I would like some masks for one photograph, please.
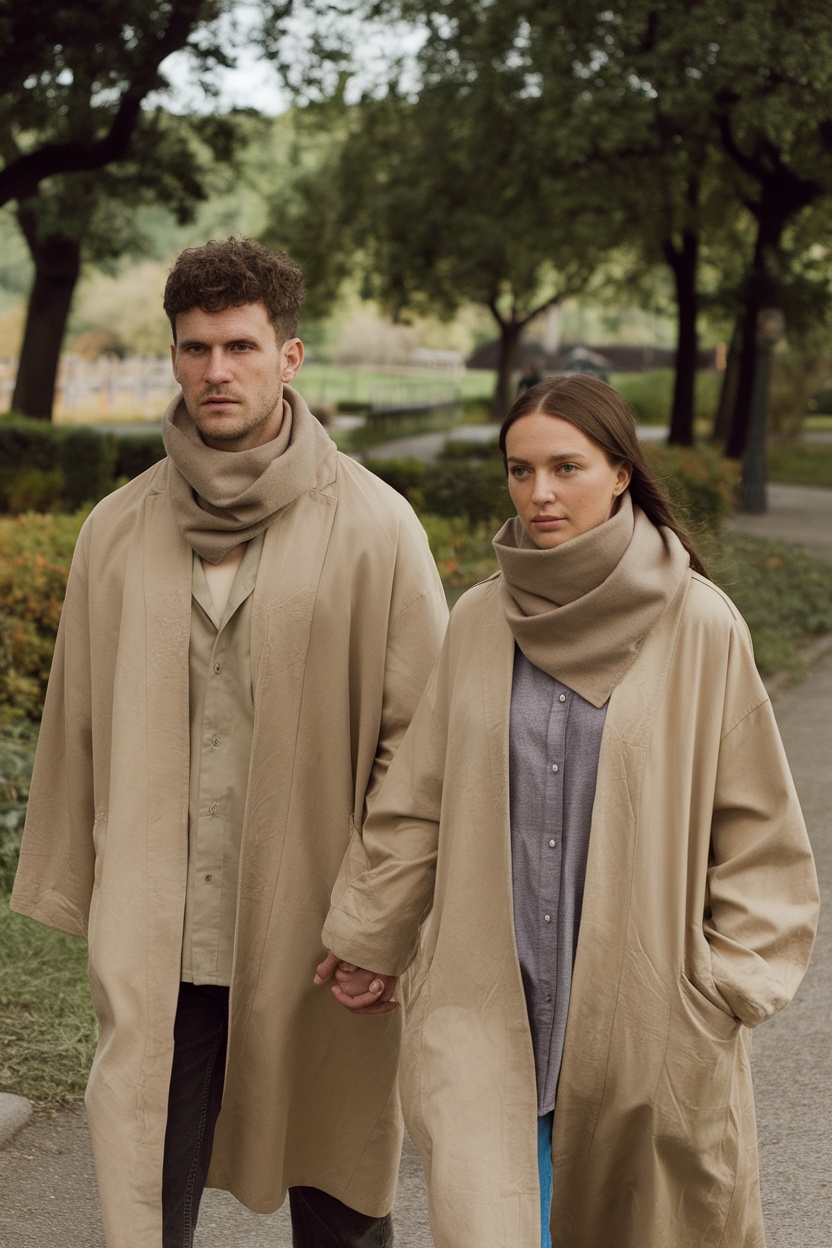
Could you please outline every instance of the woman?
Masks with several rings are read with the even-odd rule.
[[[807,966],[816,923],[817,887],[809,843],[767,695],[756,672],[746,626],[726,596],[704,577],[700,559],[647,467],[629,410],[610,385],[582,374],[543,381],[517,399],[499,435],[516,515],[494,539],[501,572],[463,596],[454,612],[438,665],[362,833],[353,843],[323,936],[332,954],[318,970],[345,1006],[367,1012],[389,1011],[396,977],[408,969],[402,1091],[407,1124],[424,1160],[437,1248],[677,1248],[763,1248],[747,1030],[789,1002]]]

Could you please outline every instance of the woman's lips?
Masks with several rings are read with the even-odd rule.
[[[566,518],[545,515],[533,518],[532,524],[538,527],[545,527],[543,528],[556,527],[564,523]]]

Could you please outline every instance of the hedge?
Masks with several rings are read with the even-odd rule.
[[[88,427],[56,426],[46,422],[5,417],[0,422],[0,511],[15,514],[32,510],[72,512],[105,496],[122,480],[136,476],[165,455],[161,434],[121,434],[103,433]]]

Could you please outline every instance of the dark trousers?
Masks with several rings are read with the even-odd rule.
[[[163,1171],[163,1248],[191,1248],[212,1150],[215,1125],[221,1108],[228,1029],[228,988],[213,986],[198,986],[182,983],[173,1033],[175,1044],[170,1088]],[[294,1248],[390,1248],[394,1242],[391,1217],[372,1218],[353,1210],[330,1195],[311,1187],[292,1187],[289,1192]]]

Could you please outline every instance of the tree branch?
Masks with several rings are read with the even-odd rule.
[[[0,206],[13,199],[26,198],[35,194],[41,181],[56,174],[95,171],[125,156],[139,117],[143,100],[159,83],[158,67],[168,55],[184,47],[207,7],[204,0],[179,0],[172,6],[169,24],[162,35],[147,45],[144,58],[139,64],[123,94],[107,134],[100,139],[88,141],[47,142],[34,150],[11,161],[0,173]]]

